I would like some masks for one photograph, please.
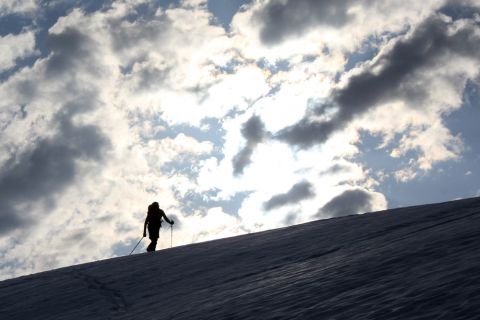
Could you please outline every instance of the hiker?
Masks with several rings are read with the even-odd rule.
[[[147,225],[148,223],[148,227],[149,237],[152,242],[148,245],[147,250],[149,252],[155,251],[160,230],[162,221],[162,216],[170,225],[174,225],[174,221],[168,218],[163,210],[159,206],[158,202],[154,202],[148,206],[148,210],[144,225],[144,230],[143,237],[146,237],[146,233]]]

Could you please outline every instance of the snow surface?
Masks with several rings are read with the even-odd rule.
[[[20,319],[140,319],[144,320],[153,319],[480,319],[480,197],[445,203],[405,208],[320,221],[253,234],[169,249],[151,253],[140,254],[74,266],[0,282],[0,316],[1,320]]]

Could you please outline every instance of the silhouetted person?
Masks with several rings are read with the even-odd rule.
[[[160,230],[162,221],[162,216],[169,224],[173,225],[174,221],[168,218],[163,210],[159,208],[158,202],[154,202],[148,206],[148,210],[144,225],[144,231],[143,236],[146,237],[146,230],[148,224],[149,239],[150,237],[151,242],[147,248],[147,252],[155,251]]]

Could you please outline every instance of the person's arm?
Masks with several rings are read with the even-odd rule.
[[[146,237],[146,229],[148,222],[148,214],[145,220],[144,225],[143,237]]]
[[[161,213],[162,211],[162,215],[165,220],[171,225],[175,224],[174,223],[173,219],[169,219],[166,215],[164,211],[162,209]]]

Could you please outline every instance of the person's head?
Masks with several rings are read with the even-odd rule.
[[[159,206],[158,202],[154,202],[148,206],[148,212],[151,212],[156,211],[160,209]]]

